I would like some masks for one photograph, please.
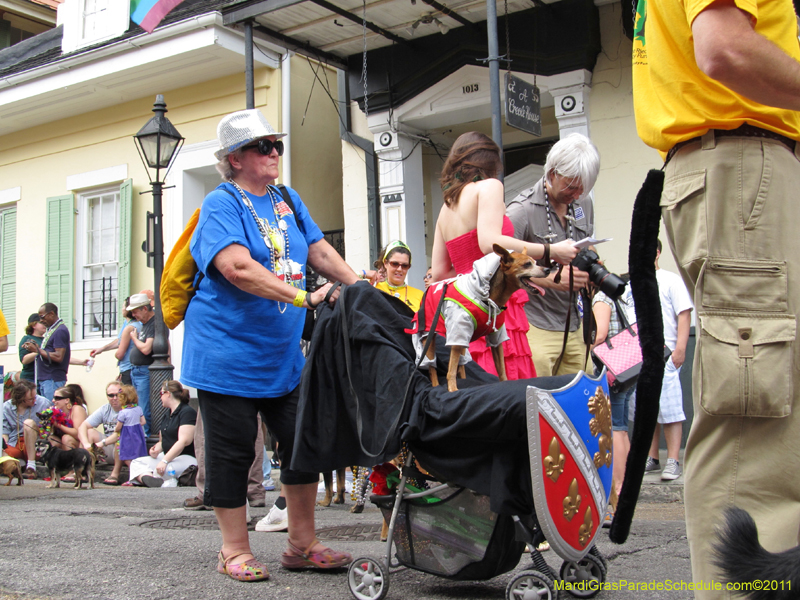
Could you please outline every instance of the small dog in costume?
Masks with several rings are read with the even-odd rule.
[[[472,271],[450,280],[434,283],[426,290],[421,309],[412,319],[413,328],[405,331],[412,334],[419,360],[442,296],[444,300],[441,304],[441,318],[437,321],[436,332],[445,336],[447,346],[451,349],[447,373],[448,391],[457,391],[456,371],[461,378],[465,377],[463,365],[472,360],[467,349],[470,342],[486,335],[486,343],[491,347],[495,366],[501,381],[507,380],[502,344],[508,337],[505,329],[503,309],[513,293],[522,287],[542,294],[546,292],[534,283],[533,279],[546,277],[550,271],[540,267],[525,253],[510,252],[495,243],[493,247],[494,252],[474,262]],[[435,337],[431,342],[421,367],[428,368],[432,384],[436,387],[439,383],[435,365]]]

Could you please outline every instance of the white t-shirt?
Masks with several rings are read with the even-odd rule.
[[[677,340],[677,317],[680,313],[693,308],[692,300],[680,276],[674,273],[658,268],[656,275],[659,291],[662,313],[664,338],[666,346],[672,351],[675,349]]]

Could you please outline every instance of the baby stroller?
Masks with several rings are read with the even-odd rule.
[[[604,373],[596,380],[582,373],[567,385],[554,391],[528,387],[527,402],[529,447],[535,514],[522,516],[496,514],[489,507],[489,497],[460,486],[438,482],[419,492],[409,481],[433,480],[416,469],[413,452],[408,451],[403,465],[399,484],[394,495],[370,497],[389,522],[385,558],[359,557],[348,568],[348,586],[357,600],[385,599],[389,588],[391,568],[406,567],[454,580],[486,580],[514,570],[527,546],[531,555],[531,566],[513,576],[506,588],[506,600],[557,599],[565,589],[574,597],[589,598],[596,596],[606,579],[607,563],[594,544],[594,538],[600,526],[610,486],[610,446],[606,457],[604,435],[610,440],[610,412]],[[560,403],[569,404],[564,396],[571,396],[586,405],[591,418],[566,417]],[[558,574],[551,569],[537,548],[546,538],[563,561]],[[567,447],[580,437],[586,452],[583,456]],[[588,478],[578,483],[577,471],[587,471]],[[564,520],[567,530],[558,523]]]

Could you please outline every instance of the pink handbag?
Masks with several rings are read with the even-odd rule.
[[[630,325],[617,300],[614,300],[616,310],[623,328],[620,332],[596,347],[592,350],[593,360],[598,367],[606,367],[609,389],[613,392],[618,393],[625,390],[636,383],[642,364],[642,351],[639,341],[637,324]],[[665,362],[671,352],[665,347]]]

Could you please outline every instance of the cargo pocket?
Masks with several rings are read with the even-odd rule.
[[[718,416],[782,417],[790,415],[793,395],[792,371],[793,365],[793,342],[795,338],[796,320],[794,316],[763,316],[750,314],[743,315],[700,315],[697,320],[700,328],[697,349],[698,376],[700,379],[700,405],[708,414]]]
[[[676,249],[676,259],[679,265],[684,265],[696,259],[707,255],[707,223],[704,198],[706,181],[706,170],[697,170],[673,176],[666,180],[660,200],[662,215],[669,234],[672,238],[672,247]]]

